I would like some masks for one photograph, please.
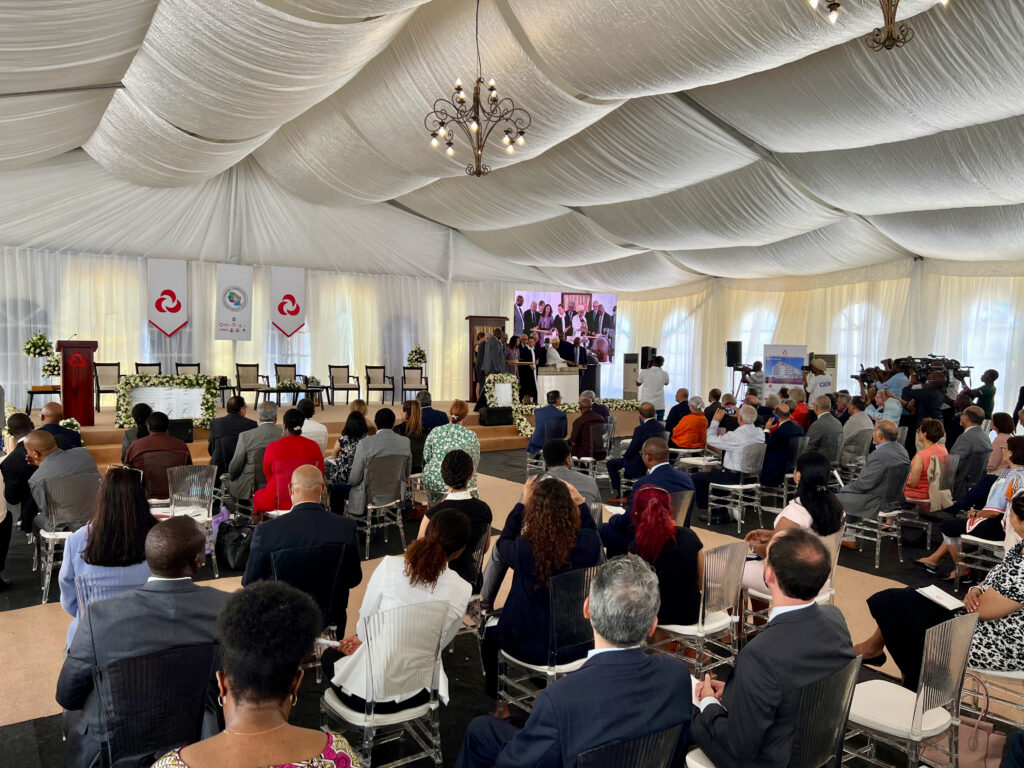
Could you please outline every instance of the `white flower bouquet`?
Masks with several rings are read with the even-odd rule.
[[[407,367],[421,367],[425,365],[427,361],[427,357],[425,352],[419,345],[415,345],[408,353],[406,363]]]
[[[53,346],[45,333],[39,331],[28,339],[25,343],[24,348],[24,353],[30,357],[51,357],[54,353]]]

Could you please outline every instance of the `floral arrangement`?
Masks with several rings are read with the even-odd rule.
[[[532,436],[534,428],[528,419],[539,406],[532,404],[521,404],[517,402],[513,405],[513,423],[520,435],[524,437]],[[639,408],[640,401],[611,398],[598,398],[596,402],[605,405],[611,411],[634,411]],[[580,411],[578,403],[564,403],[556,407],[566,413],[576,413]]]
[[[321,382],[318,377],[312,376],[306,376],[307,386],[312,387],[317,387],[321,386]]]
[[[497,374],[489,374],[486,379],[484,387],[484,391],[486,399],[486,403],[488,407],[497,407],[498,405],[496,398],[496,385],[500,383],[506,383],[511,384],[512,390],[512,402],[514,407],[520,403],[520,387],[518,377],[513,374],[503,373]]]
[[[61,362],[59,357],[55,354],[48,357],[42,365],[41,374],[45,377],[61,376]]]
[[[296,391],[304,389],[303,384],[293,379],[285,379],[278,382],[277,389],[287,391]]]
[[[119,381],[116,393],[117,400],[115,425],[121,428],[126,428],[134,425],[131,415],[132,404],[129,395],[131,390],[140,387],[163,387],[200,388],[204,389],[201,404],[203,416],[194,420],[195,426],[205,428],[209,426],[216,414],[216,401],[219,394],[218,381],[216,377],[202,375],[136,374],[123,376]]]
[[[406,363],[407,367],[421,367],[425,365],[427,361],[427,357],[425,351],[417,344],[408,353]]]
[[[24,348],[24,352],[27,356],[40,358],[53,356],[54,352],[52,344],[45,333],[39,331],[28,339],[25,343]]]
[[[19,412],[17,408],[9,401],[5,401],[4,406],[4,421],[2,429],[2,438],[9,438],[11,436],[6,426],[7,419],[12,415]]]

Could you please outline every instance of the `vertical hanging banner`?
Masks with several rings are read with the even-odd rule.
[[[270,276],[271,316],[273,326],[286,337],[290,337],[305,325],[305,272],[303,268],[272,267]]]
[[[148,321],[167,336],[171,337],[188,323],[187,305],[188,277],[187,263],[181,260],[148,259]]]
[[[216,316],[215,339],[222,340],[247,341],[251,340],[253,267],[224,264],[219,264],[217,275],[218,286]]]

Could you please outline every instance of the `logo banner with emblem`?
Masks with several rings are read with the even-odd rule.
[[[272,323],[285,337],[290,337],[305,325],[305,270],[300,268],[280,267],[272,267],[270,279],[271,313]]]
[[[251,341],[253,272],[252,267],[226,264],[219,264],[217,274],[217,295],[215,340]]]
[[[186,261],[178,260],[150,259],[148,263],[148,321],[167,336],[172,336],[188,323],[188,269]]]

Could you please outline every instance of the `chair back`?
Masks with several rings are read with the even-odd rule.
[[[694,491],[678,491],[670,493],[673,507],[676,526],[684,526],[688,510],[690,509],[694,495]]]
[[[830,586],[835,590],[835,582],[842,540],[845,533],[845,523],[840,525],[839,530],[827,536],[820,537],[829,553],[831,563],[830,572]]]
[[[474,547],[473,554],[473,563],[476,576],[474,583],[475,588],[481,584],[481,579],[483,571],[485,554],[490,543],[490,533],[489,529],[485,529],[480,536]]]
[[[385,378],[385,366],[366,366],[366,374],[368,383],[368,387],[378,388],[384,388],[388,387]]]
[[[561,420],[550,419],[545,422],[544,429],[544,442],[554,439],[563,439],[567,437],[566,430],[566,423]]]
[[[617,420],[617,416],[610,416],[607,422],[607,429],[605,435],[605,441],[606,449],[610,452],[613,444]]]
[[[880,501],[880,511],[886,512],[893,511],[901,507],[904,501],[904,486],[909,473],[909,467],[901,465],[887,467],[884,477],[882,497]]]
[[[279,386],[283,380],[297,380],[297,366],[293,364],[275,364],[275,380]]]
[[[849,439],[845,441],[843,453],[845,465],[862,465],[867,455],[869,448],[872,443],[874,431],[870,429],[863,429],[852,434]]]
[[[135,461],[138,466],[143,472],[146,491],[149,498],[170,499],[168,480],[168,473],[171,468],[182,466],[183,458],[179,452],[167,450],[147,451],[140,454]]]
[[[239,389],[251,389],[255,387],[259,384],[259,364],[236,364],[236,376]]]
[[[551,577],[549,587],[550,620],[549,625],[549,666],[555,666],[560,650],[576,647],[585,648],[592,647],[593,634],[590,622],[583,614],[583,602],[589,594],[590,584],[598,569],[597,567],[577,569]]]
[[[267,481],[263,467],[265,454],[267,446],[263,446],[256,449],[254,456],[254,491],[266,487]]]
[[[583,452],[598,461],[605,460],[608,455],[608,447],[606,437],[609,427],[607,423],[593,423],[589,429],[589,451]]]
[[[271,552],[271,571],[273,580],[287,583],[310,595],[320,608],[323,628],[336,623],[347,609],[348,591],[344,583],[343,563],[346,556],[358,557],[358,553],[350,555],[348,547],[341,542],[328,542],[311,546],[294,547]]]
[[[328,365],[330,383],[332,387],[341,387],[349,384],[350,378],[350,366],[347,365],[343,366]]]
[[[759,443],[753,443],[743,446],[741,460],[741,476],[744,481],[748,478],[759,478],[767,446],[763,441]]]
[[[632,768],[667,768],[677,748],[682,729],[681,723],[664,730],[654,732],[638,738],[604,745],[584,751],[577,756],[576,768],[621,768],[626,765]]]
[[[51,530],[57,531],[59,526],[74,526],[84,524],[90,520],[96,508],[96,499],[99,492],[100,478],[98,474],[89,473],[49,478],[44,481],[44,491],[47,507],[47,512],[51,525]]]
[[[201,371],[201,365],[198,363],[175,363],[175,371],[177,375],[200,375]]]
[[[787,460],[786,467],[786,472],[793,472],[795,468],[798,459],[806,450],[810,440],[805,436],[798,436],[790,439],[788,446]]]
[[[403,500],[407,481],[406,470],[406,459],[404,455],[384,455],[372,458],[367,466],[366,475],[366,499],[368,505],[384,505]]]
[[[289,510],[292,505],[289,488],[292,475],[298,467],[309,464],[311,462],[297,459],[276,461],[271,464],[272,475],[275,491],[275,509],[282,510]]]
[[[162,375],[162,364],[158,362],[154,363],[141,363],[135,362],[136,374],[153,375]]]
[[[186,465],[167,468],[167,479],[172,514],[181,514],[186,512],[208,516],[211,512],[216,478],[218,469],[216,465]]]
[[[94,669],[93,677],[100,704],[101,734],[108,766],[148,766],[169,750],[201,740],[204,713],[209,697],[211,681],[217,665],[218,651],[215,643],[170,648],[151,654],[119,660]]]
[[[788,768],[819,768],[841,756],[846,727],[857,678],[861,663],[861,657],[855,657],[840,669],[815,682],[805,686],[799,690],[798,712]]]
[[[928,483],[928,496],[930,511],[936,511],[942,509],[953,503],[952,491],[959,463],[960,456],[947,454],[946,456],[932,456],[926,468]]]
[[[956,457],[961,459],[954,473],[955,478],[952,489],[953,497],[958,499],[969,489],[979,482],[986,473],[990,453],[976,452]]]
[[[908,426],[898,426],[898,443],[905,446],[908,433]]]
[[[94,376],[97,388],[106,390],[117,387],[120,377],[120,363],[94,363]]]
[[[960,697],[969,650],[978,619],[977,612],[958,616],[932,627],[926,631],[917,693],[911,729],[911,737],[919,741],[922,733],[922,720],[925,713],[937,707],[951,708],[950,715],[957,717]]]
[[[92,604],[136,588],[146,582],[146,577],[142,577],[138,584],[125,583],[121,575],[107,573],[95,572],[87,574],[76,576],[74,580],[78,606],[77,611],[79,618],[83,615],[87,608]]]
[[[404,606],[373,614],[364,620],[367,670],[367,678],[370,682],[366,711],[371,712],[374,701],[381,701],[427,689],[435,696],[439,684],[441,643],[448,615],[448,603],[443,601],[431,601]]]
[[[423,367],[403,367],[403,388],[409,390],[425,388],[423,371]]]
[[[738,602],[744,562],[749,548],[746,542],[740,541],[718,546],[706,552],[704,559],[704,579],[701,598],[701,622],[712,614],[736,608]]]

